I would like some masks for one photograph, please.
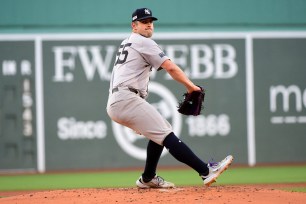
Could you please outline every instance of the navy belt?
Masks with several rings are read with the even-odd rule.
[[[130,87],[127,87],[127,91],[128,90],[136,94],[138,94],[138,90]],[[117,86],[116,88],[114,88],[112,89],[112,93],[114,93],[120,90],[119,89]]]

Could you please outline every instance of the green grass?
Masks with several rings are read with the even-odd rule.
[[[124,172],[97,172],[75,173],[34,174],[20,175],[0,175],[0,191],[19,190],[36,190],[59,189],[84,188],[124,187],[134,187],[136,179],[138,178],[141,172],[139,171],[128,171]],[[298,183],[302,182],[306,183],[306,165],[304,166],[288,166],[266,167],[231,168],[222,175],[218,180],[218,184],[222,185],[247,184],[266,184],[289,183]],[[189,169],[181,169],[177,170],[161,170],[157,173],[168,180],[173,181],[178,186],[195,186],[202,185],[202,182],[197,173]],[[297,188],[295,189],[288,189],[291,190],[305,192],[306,188]]]

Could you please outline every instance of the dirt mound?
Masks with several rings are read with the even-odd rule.
[[[266,186],[258,185],[260,186],[213,186],[209,188],[201,187],[179,187],[171,189],[148,189],[146,190],[134,188],[112,188],[90,189],[55,190],[50,191],[28,192],[6,192],[2,192],[0,195],[9,197],[0,198],[0,204],[75,204],[88,204],[105,203],[109,204],[114,203],[133,203],[137,204],[152,203],[165,203],[169,204],[173,203],[178,204],[186,203],[190,204],[203,203],[218,204],[231,203],[235,204],[256,203],[260,204],[269,203],[278,203],[276,204],[288,203],[292,204],[297,203],[305,203],[306,199],[306,193],[291,192],[275,189],[272,185]],[[280,188],[279,184],[276,188]]]

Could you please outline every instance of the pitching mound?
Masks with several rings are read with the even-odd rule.
[[[133,203],[138,204],[150,203],[185,204],[204,203],[217,204],[232,203],[236,204],[243,203],[256,203],[260,204],[269,203],[275,203],[279,204],[284,203],[305,203],[306,199],[306,193],[290,192],[275,189],[271,186],[213,186],[209,188],[201,187],[181,187],[170,189],[154,189],[142,190],[135,188],[117,188],[95,189],[84,189],[62,190],[45,191],[35,192],[22,192],[26,194],[23,194],[16,195],[17,192],[5,195],[9,197],[0,198],[0,204],[33,204],[37,203],[42,204],[75,204],[84,203],[88,204],[101,203],[105,203],[109,204],[114,203]],[[6,194],[1,192],[2,196]]]

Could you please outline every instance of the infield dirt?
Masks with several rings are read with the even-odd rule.
[[[0,192],[0,204],[84,204],[92,204],[105,203],[109,204],[116,203],[132,203],[139,204],[152,203],[183,204],[181,203],[196,204],[206,203],[213,204],[226,204],[224,203],[241,204],[249,203],[256,204],[274,203],[281,204],[286,203],[295,204],[306,203],[306,193],[298,192],[291,192],[279,189],[298,187],[306,187],[305,183],[300,184],[293,184],[261,185],[247,185],[243,186],[239,185],[231,186],[212,186],[208,188],[202,187],[179,187],[171,189],[146,189],[148,190],[133,188],[107,188],[85,189],[56,190],[46,191],[34,191]]]

